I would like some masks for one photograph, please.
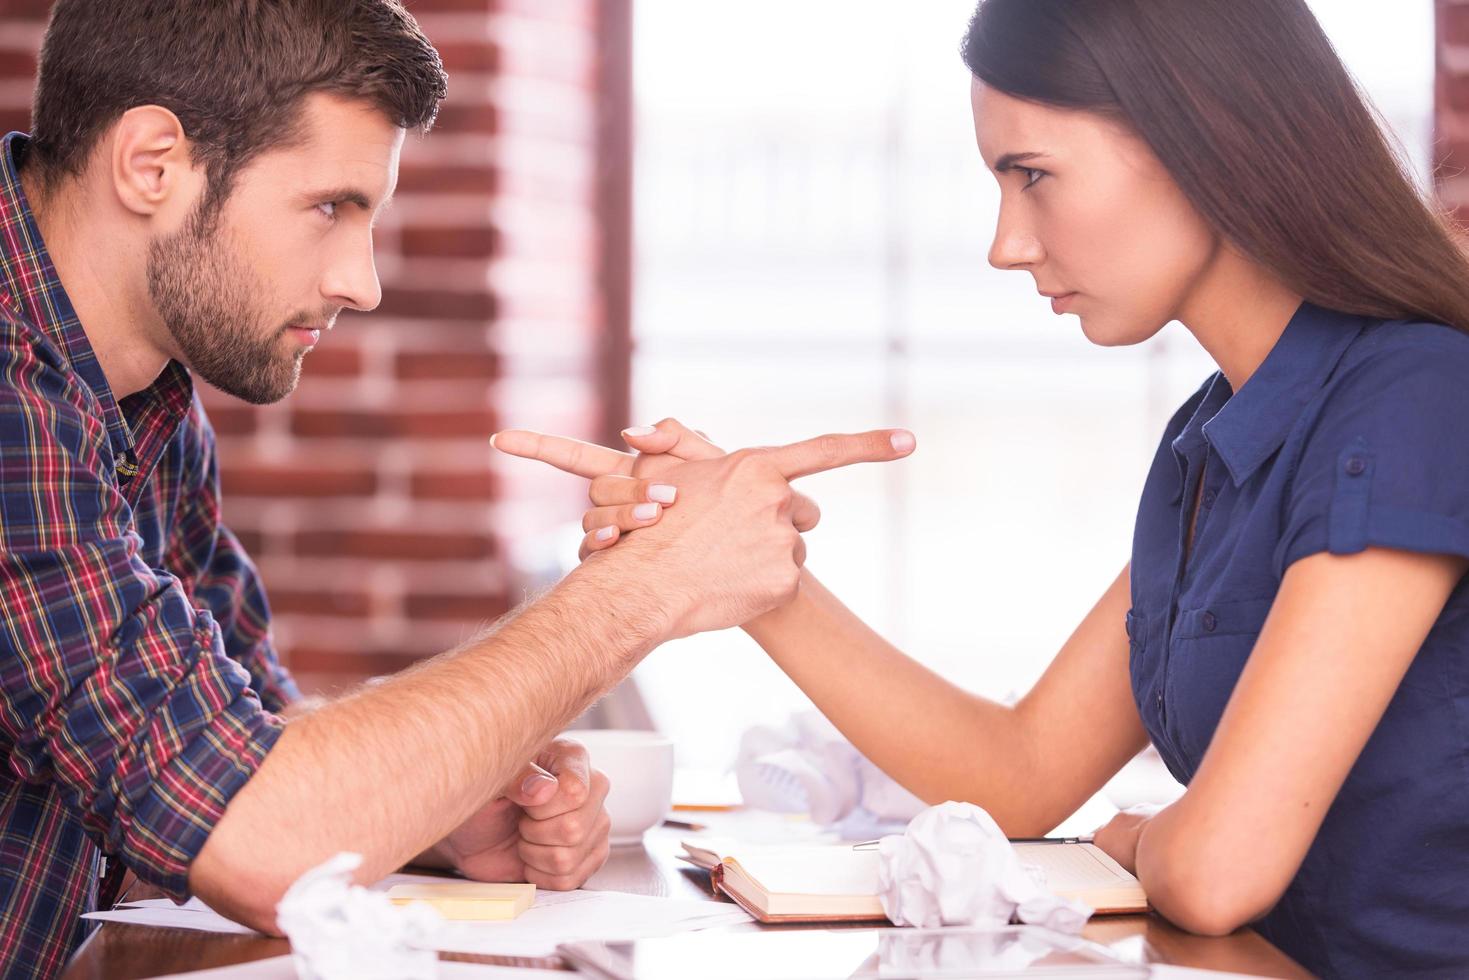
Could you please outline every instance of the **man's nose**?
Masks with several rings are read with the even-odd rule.
[[[381,303],[382,291],[376,270],[371,239],[369,235],[363,242],[356,244],[349,254],[344,254],[331,264],[323,289],[326,298],[336,304],[365,312],[375,309]]]

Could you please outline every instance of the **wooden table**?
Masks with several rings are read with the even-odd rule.
[[[289,953],[288,943],[282,939],[103,923],[81,947],[62,976],[62,980],[138,980],[163,974],[234,964]],[[1273,977],[1307,977],[1311,976],[1255,932],[1246,929],[1224,938],[1207,938],[1186,934],[1155,915],[1097,918],[1087,925],[1084,935],[1135,961],[1170,964]],[[687,832],[664,828],[648,834],[646,848],[616,848],[606,866],[589,882],[587,888],[682,898],[706,898],[710,896],[709,876],[674,859],[679,838]],[[556,967],[562,964],[552,961],[444,954],[442,958],[520,966]],[[158,896],[158,891],[139,884],[126,897],[136,899]],[[729,927],[735,929],[767,929],[753,923]]]

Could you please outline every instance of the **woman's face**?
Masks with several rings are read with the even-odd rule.
[[[1079,315],[1084,334],[1094,343],[1106,346],[1134,344],[1149,338],[1178,317],[1219,252],[1219,241],[1146,145],[1124,127],[1097,114],[1050,107],[1013,98],[975,80],[970,94],[980,152],[1001,186],[1000,214],[989,260],[997,268],[1030,271],[1040,292],[1056,298],[1053,309]]]

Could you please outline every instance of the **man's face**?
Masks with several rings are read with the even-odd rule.
[[[372,225],[395,187],[404,132],[370,104],[322,94],[308,95],[301,120],[306,139],[298,145],[261,154],[239,173],[230,196],[211,223],[197,214],[178,231],[154,238],[149,245],[147,276],[150,296],[176,347],[174,355],[212,386],[256,405],[278,401],[296,388],[302,360],[344,307],[372,310],[381,298],[372,253]]]

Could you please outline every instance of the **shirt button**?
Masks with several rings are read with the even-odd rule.
[[[1359,456],[1353,456],[1348,459],[1345,468],[1347,473],[1352,476],[1359,476],[1363,474],[1367,468],[1367,464],[1365,459]]]
[[[1217,497],[1217,492],[1211,488],[1205,491],[1203,498],[1203,503],[1205,507],[1212,507]]]
[[[1206,632],[1214,632],[1218,626],[1217,617],[1211,612],[1205,612],[1202,618],[1202,623],[1203,627]]]
[[[1164,701],[1164,694],[1160,691],[1156,693],[1155,700],[1156,704],[1160,709],[1163,705]]]

